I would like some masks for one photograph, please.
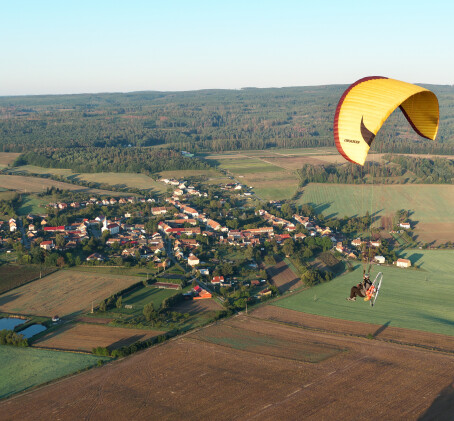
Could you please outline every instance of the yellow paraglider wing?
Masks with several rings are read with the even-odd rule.
[[[361,79],[350,86],[344,93],[337,106],[334,122],[334,136],[337,149],[346,159],[360,165],[364,165],[370,147],[378,131],[386,120],[396,108],[399,106],[413,128],[420,136],[434,140],[438,131],[439,117],[439,110],[437,96],[432,92],[419,86],[396,80],[383,77],[374,76]]]

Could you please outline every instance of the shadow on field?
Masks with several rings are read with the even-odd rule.
[[[380,334],[390,325],[391,321],[388,321],[385,323],[376,330],[372,335],[375,338]]]
[[[434,322],[442,324],[452,326],[454,329],[454,320],[452,319],[448,319],[435,316],[428,314],[422,314],[421,317],[427,320],[434,321]]]
[[[134,343],[139,341],[147,335],[144,334],[142,335],[134,335],[127,338],[124,338],[111,344],[107,347],[109,350],[113,350],[124,346],[128,346]]]
[[[454,419],[454,381],[443,389],[432,403],[425,413],[417,421],[426,421],[433,420],[442,421],[446,420],[446,421]]]
[[[0,306],[1,306],[13,301],[21,296],[22,294],[16,292],[2,297],[0,299]]]

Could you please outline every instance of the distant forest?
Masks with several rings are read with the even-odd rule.
[[[355,164],[345,164],[317,165],[305,164],[298,172],[303,186],[309,182],[328,183],[361,184],[378,182],[383,183],[412,183],[435,184],[452,184],[454,180],[454,164],[451,159],[439,158],[434,159],[404,156],[383,155],[383,165],[373,161],[369,161],[362,167]]]
[[[45,149],[24,153],[15,161],[14,166],[29,164],[47,168],[67,168],[77,172],[91,173],[104,172],[126,172],[151,174],[166,170],[183,170],[206,169],[211,167],[206,161],[196,158],[185,158],[178,152],[168,149],[132,148],[100,148],[88,147],[90,148],[56,149]]]
[[[0,97],[0,151],[28,152],[33,149],[52,148],[76,149],[91,148],[170,146],[175,149],[193,152],[211,152],[244,149],[264,149],[272,147],[294,148],[299,147],[333,146],[332,124],[337,103],[347,85],[262,89],[249,88],[240,90],[211,90],[184,92],[147,92],[99,94],[5,97]],[[427,87],[436,93],[440,101],[441,123],[437,142],[423,141],[414,133],[400,111],[393,113],[378,135],[373,147],[382,152],[454,154],[454,87],[432,85]]]

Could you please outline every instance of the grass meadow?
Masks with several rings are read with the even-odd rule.
[[[454,186],[449,185],[348,185],[311,183],[303,189],[302,197],[298,200],[300,204],[307,203],[313,205],[318,212],[323,212],[325,216],[334,216],[341,217],[345,216],[364,215],[367,211],[381,215],[392,213],[400,209],[409,209],[413,212],[410,219],[422,222],[447,222],[452,220],[452,210],[454,206]]]
[[[0,347],[0,399],[67,375],[74,373],[92,366],[96,365],[99,360],[106,360],[107,358],[92,355],[36,349],[32,348],[20,348],[5,345]]]
[[[424,251],[419,249],[407,251],[400,256],[408,258],[421,269],[403,269],[394,267],[374,266],[372,273],[373,279],[379,271],[383,272],[384,276],[381,290],[375,306],[371,307],[369,303],[359,299],[355,302],[350,302],[346,300],[352,286],[362,280],[362,266],[358,263],[354,271],[341,276],[328,283],[319,285],[283,299],[276,301],[273,305],[307,313],[348,320],[426,331],[454,336],[454,307],[452,303],[454,295],[454,279],[452,271],[452,263],[454,259],[454,250],[430,250]]]

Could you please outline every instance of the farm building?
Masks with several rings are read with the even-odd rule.
[[[396,266],[399,267],[408,268],[406,267],[411,267],[411,261],[407,259],[405,259],[399,258],[396,262]]]
[[[374,259],[374,261],[378,263],[383,264],[385,263],[385,257],[383,256],[375,256]]]
[[[402,222],[398,225],[402,228],[406,229],[410,229],[411,227],[410,223],[408,222]]]
[[[200,289],[202,290],[199,293],[198,291],[198,296],[194,296],[193,298],[194,300],[207,299],[212,298],[212,294],[204,289]]]

